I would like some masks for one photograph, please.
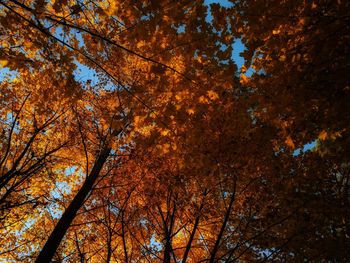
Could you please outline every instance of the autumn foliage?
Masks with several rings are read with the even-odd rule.
[[[350,262],[350,2],[345,0],[325,1],[278,0],[183,1],[55,0],[0,0],[0,262],[295,262]],[[236,52],[237,42],[244,46],[244,52]],[[239,55],[245,60],[243,66],[237,61]]]

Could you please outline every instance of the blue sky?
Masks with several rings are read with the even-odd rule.
[[[297,156],[304,153],[305,152],[310,151],[308,150],[312,150],[316,147],[317,143],[317,140],[315,140],[305,144],[302,148],[299,148],[295,150],[294,149],[293,156]]]

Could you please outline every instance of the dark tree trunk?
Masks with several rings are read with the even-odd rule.
[[[234,190],[231,196],[229,205],[226,211],[226,213],[219,233],[217,238],[213,249],[211,253],[211,256],[209,261],[210,263],[214,263],[215,261],[216,254],[218,251],[220,244],[222,238],[227,224],[229,220],[230,214],[234,203],[236,191],[236,177],[234,180]]]
[[[190,237],[186,247],[182,261],[182,263],[185,263],[187,259],[189,252],[191,248],[194,237],[198,227],[201,214],[201,212],[204,206],[204,196],[201,202],[200,209],[199,207],[198,213],[195,220],[194,226],[190,235]]]
[[[78,211],[82,206],[86,198],[92,189],[99,175],[101,170],[109,155],[112,148],[106,146],[102,151],[98,157],[89,175],[86,179],[83,185],[61,217],[54,229],[37,258],[35,262],[42,263],[51,262],[52,259],[63,238],[75,217]]]

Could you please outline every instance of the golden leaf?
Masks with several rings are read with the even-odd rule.
[[[242,85],[246,85],[249,81],[249,78],[243,74],[241,74],[240,78],[240,82]]]
[[[286,56],[285,55],[281,55],[279,58],[280,61],[283,62],[286,60]]]
[[[276,35],[280,33],[280,31],[281,30],[277,29],[272,31],[273,35]]]
[[[207,91],[208,98],[209,97],[211,100],[215,100],[219,98],[219,95],[214,91],[212,90],[211,90]]]
[[[187,113],[190,115],[192,115],[196,112],[191,108],[187,110]]]
[[[294,143],[291,137],[289,136],[288,136],[285,141],[285,144],[290,148],[294,149],[295,147]]]
[[[0,60],[0,68],[6,67],[6,66],[8,63],[8,61],[6,60]]]
[[[321,131],[318,137],[320,140],[326,140],[328,135],[326,131],[324,130],[322,131]]]

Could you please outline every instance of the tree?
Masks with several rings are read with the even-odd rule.
[[[251,89],[255,101],[253,113],[259,125],[274,127],[276,135],[274,142],[276,149],[288,165],[285,176],[292,177],[289,191],[294,192],[291,202],[296,207],[302,202],[302,210],[295,215],[294,227],[287,227],[298,233],[299,237],[279,242],[284,246],[274,245],[287,258],[306,258],[318,261],[325,259],[329,260],[346,261],[349,256],[345,247],[349,226],[343,213],[349,211],[346,207],[349,200],[345,195],[339,196],[339,180],[343,182],[343,193],[347,192],[348,185],[342,178],[347,178],[349,161],[347,157],[348,141],[348,119],[349,113],[348,92],[349,80],[345,73],[349,70],[348,49],[346,43],[349,38],[349,31],[347,25],[349,21],[349,4],[345,1],[312,1],[308,2],[296,1],[286,1],[282,3],[275,1],[236,1],[234,9],[228,10],[234,18],[230,20],[232,31],[243,32],[242,39],[247,48],[244,52],[246,63],[242,70],[241,82]],[[295,158],[287,158],[297,149],[313,141],[318,141],[315,149]],[[255,71],[250,78],[246,76],[246,71],[251,66]]]
[[[0,52],[1,72],[8,72],[1,82],[1,127],[3,131],[0,146],[0,227],[1,243],[0,258],[12,262],[137,262],[225,262],[246,261],[348,261],[349,215],[348,105],[348,38],[349,6],[345,1],[323,2],[283,1],[233,1],[224,5],[217,3],[207,5],[205,1],[41,1],[1,0],[0,22],[4,37]],[[238,69],[232,57],[233,45],[238,38],[245,44],[245,65]],[[304,145],[313,141],[313,151],[302,151]]]

